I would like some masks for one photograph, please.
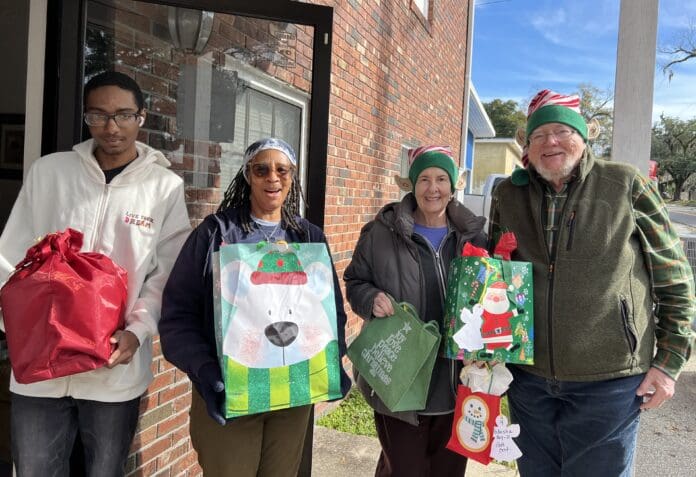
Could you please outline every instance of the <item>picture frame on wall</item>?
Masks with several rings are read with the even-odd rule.
[[[18,114],[0,114],[0,178],[14,179],[19,175],[21,178],[21,171],[23,167],[24,145],[25,126],[24,121],[24,115]]]
[[[23,164],[24,136],[24,124],[2,124],[0,127],[0,167],[12,169],[21,169]]]

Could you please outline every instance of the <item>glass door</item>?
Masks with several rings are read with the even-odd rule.
[[[171,0],[165,5],[153,1],[125,0],[81,0],[49,2],[49,18],[55,18],[55,41],[47,44],[47,65],[58,65],[47,69],[44,109],[44,151],[66,150],[87,135],[80,121],[82,86],[91,76],[106,69],[115,69],[134,77],[145,93],[148,116],[139,139],[163,151],[186,182],[191,217],[198,220],[215,209],[225,188],[238,169],[245,146],[261,137],[272,135],[283,138],[297,149],[301,182],[306,200],[306,217],[319,226],[323,225],[324,209],[333,8],[284,0],[266,0],[259,2],[224,0]],[[76,42],[81,54],[74,56]]]
[[[190,188],[198,190],[191,207],[195,220],[215,210],[221,195],[240,167],[244,151],[249,144],[262,137],[273,136],[286,140],[298,153],[301,182],[306,188],[309,108],[312,92],[312,49],[313,27],[251,17],[140,2],[111,0],[87,1],[84,52],[84,81],[104,70],[115,69],[133,77],[145,92],[148,115],[139,140],[163,151]]]

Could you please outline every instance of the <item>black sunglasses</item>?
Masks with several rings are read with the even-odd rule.
[[[263,163],[250,164],[250,169],[254,176],[260,178],[264,178],[269,176],[272,170],[281,178],[285,178],[293,174],[295,168],[291,165],[278,165],[273,169],[270,164]]]

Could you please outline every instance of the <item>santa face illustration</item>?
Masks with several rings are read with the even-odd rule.
[[[501,314],[507,312],[509,305],[506,290],[506,288],[494,288],[492,287],[488,289],[483,301],[483,307],[489,314]]]

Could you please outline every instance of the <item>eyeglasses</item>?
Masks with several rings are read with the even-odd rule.
[[[259,178],[263,178],[268,177],[273,169],[270,164],[263,163],[250,164],[250,169],[254,176]],[[279,165],[275,167],[275,171],[276,175],[283,179],[290,176],[294,173],[294,167],[290,165]]]
[[[547,133],[537,133],[533,134],[529,137],[529,141],[530,145],[539,145],[545,143],[549,137],[554,137],[558,142],[562,142],[567,140],[576,132],[570,129],[561,129]]]
[[[84,113],[84,122],[89,126],[96,127],[103,127],[107,125],[110,119],[113,119],[118,127],[128,127],[134,125],[142,116],[138,113],[119,113],[110,115],[101,113]]]

